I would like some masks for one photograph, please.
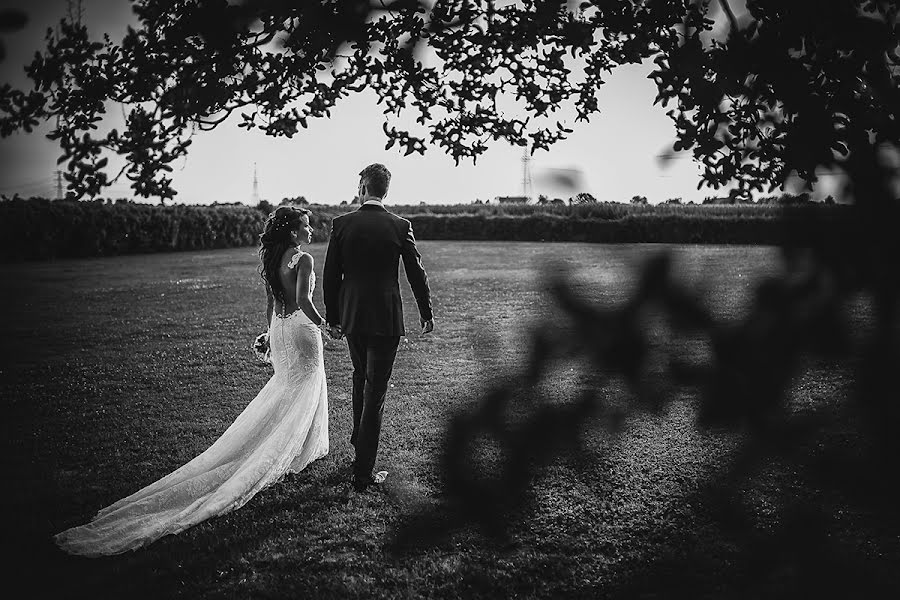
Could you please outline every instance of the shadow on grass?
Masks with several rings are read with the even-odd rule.
[[[542,596],[534,588],[553,580],[548,593],[587,598],[707,598],[884,597],[900,594],[900,517],[893,502],[891,464],[864,436],[864,420],[851,408],[834,401],[800,409],[792,418],[750,438],[735,439],[735,433],[693,427],[699,442],[719,442],[716,458],[701,445],[700,454],[713,459],[694,470],[693,456],[685,460],[686,471],[662,455],[659,471],[629,470],[630,457],[621,453],[635,447],[636,434],[647,440],[660,439],[660,430],[673,426],[671,417],[639,418],[637,434],[625,427],[621,438],[585,444],[543,467],[532,465],[536,474],[533,487],[506,517],[507,528],[497,535],[456,505],[436,500],[400,533],[407,535],[392,549],[401,556],[417,556],[436,547],[450,552],[462,543],[497,561],[513,561],[518,578],[499,590],[506,596]],[[497,590],[497,581],[478,583],[478,570],[470,574],[474,596],[488,597]],[[647,464],[645,454],[633,462]]]
[[[753,493],[744,486],[743,500],[724,490],[732,489],[718,480],[698,491],[691,500],[711,517],[710,537],[699,536],[688,521],[674,525],[677,534],[645,563],[602,591],[606,597],[812,598],[895,597],[900,593],[900,574],[896,571],[900,526],[895,507],[877,498],[885,498],[885,474],[867,453],[811,450],[796,454],[775,456],[744,452],[737,457],[726,479],[751,475],[750,486],[763,486],[767,484],[746,471],[761,468],[765,460],[775,460],[779,471],[767,501],[775,505],[773,513],[765,520],[745,500]],[[814,435],[794,430],[782,433],[805,435],[805,441],[822,440],[818,429]]]

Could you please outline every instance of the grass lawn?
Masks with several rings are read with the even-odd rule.
[[[264,295],[253,248],[0,265],[4,291],[0,298],[2,434],[5,480],[2,511],[6,547],[17,553],[6,581],[33,596],[250,598],[665,597],[676,584],[700,597],[768,597],[790,589],[803,566],[787,553],[764,569],[745,563],[742,541],[727,531],[702,499],[710,481],[728,467],[742,441],[741,434],[697,429],[690,394],[681,394],[663,414],[640,415],[613,437],[603,427],[588,433],[584,453],[562,457],[541,471],[532,491],[534,501],[513,530],[513,544],[498,545],[471,527],[436,546],[401,555],[390,552],[391,531],[422,504],[441,499],[440,447],[446,419],[474,402],[496,374],[515,369],[524,358],[523,338],[530,322],[554,317],[543,296],[535,269],[548,257],[571,263],[586,295],[612,303],[628,298],[635,270],[658,246],[518,243],[420,242],[431,284],[437,325],[433,335],[420,336],[413,297],[402,282],[409,336],[401,342],[386,406],[378,466],[391,471],[386,490],[359,496],[350,492],[350,362],[343,342],[328,342],[324,356],[329,388],[331,454],[264,491],[239,510],[163,539],[144,550],[102,559],[73,558],[54,549],[51,534],[89,520],[97,510],[174,470],[210,445],[255,395],[272,373],[256,361],[248,345],[265,328]],[[850,559],[866,558],[864,567],[883,579],[900,557],[900,528],[847,508],[841,498],[819,496],[789,464],[775,461],[749,472],[745,500],[759,529],[775,528],[789,499],[835,503],[827,534],[852,539]],[[737,318],[750,298],[753,282],[781,268],[776,250],[767,247],[675,246],[676,269],[704,289],[719,318]],[[852,427],[841,425],[839,403],[852,382],[838,365],[815,363],[795,382],[790,409],[799,412],[830,407],[834,427],[820,435],[853,437]],[[560,376],[547,401],[567,402],[567,381]],[[321,280],[325,245],[311,246]],[[856,311],[861,327],[866,323],[864,306]],[[322,311],[321,286],[313,298]]]

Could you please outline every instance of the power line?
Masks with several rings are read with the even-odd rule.
[[[67,15],[70,22],[81,25],[84,13],[81,0],[67,0]]]

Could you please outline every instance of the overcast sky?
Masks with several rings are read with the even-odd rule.
[[[382,162],[394,173],[388,200],[396,204],[463,203],[522,193],[522,150],[497,142],[473,166],[470,160],[457,165],[436,146],[424,154],[406,157],[395,147],[385,152],[384,117],[369,92],[342,99],[328,120],[315,120],[292,139],[269,137],[260,132],[239,130],[234,117],[212,132],[197,132],[187,158],[176,163],[173,175],[177,203],[251,202],[254,162],[258,172],[260,197],[271,200],[302,195],[312,202],[335,203],[354,198],[360,169],[371,162]],[[653,65],[647,64],[617,68],[601,89],[601,112],[588,123],[575,124],[570,138],[534,155],[531,164],[534,192],[567,198],[582,190],[602,200],[627,201],[634,195],[647,196],[654,203],[674,197],[697,201],[708,195],[723,194],[706,188],[698,190],[699,166],[685,153],[663,165],[657,157],[671,148],[675,129],[662,107],[652,105],[657,89],[647,77]],[[46,128],[0,140],[0,193],[55,197],[58,147],[43,136],[50,130]],[[28,85],[22,68],[42,45],[45,32],[65,14],[66,0],[50,0],[38,3],[15,0],[4,5],[21,7],[30,17],[27,29],[4,36],[8,59],[0,64],[0,81],[20,86]],[[84,0],[84,18],[93,37],[100,39],[103,31],[120,40],[127,24],[134,21],[128,0]],[[575,190],[555,188],[547,181],[556,168],[575,171],[581,179]],[[107,197],[131,197],[127,180],[122,179],[103,195]]]

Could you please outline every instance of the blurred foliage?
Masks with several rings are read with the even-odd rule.
[[[4,34],[21,30],[27,22],[27,16],[19,10],[5,8],[0,10],[0,33]],[[4,59],[6,55],[5,45],[0,38],[0,62]]]
[[[852,153],[868,155],[884,144],[895,145],[898,138],[900,99],[900,26],[897,3],[874,0],[840,0],[824,3],[813,0],[748,0],[746,17],[736,17],[727,1],[709,4],[723,6],[730,26],[725,39],[708,38],[700,31],[685,30],[685,37],[676,49],[653,58],[659,69],[651,74],[660,90],[656,101],[676,106],[668,112],[675,121],[679,136],[673,150],[691,150],[704,167],[703,180],[715,188],[736,181],[742,190],[762,190],[768,184],[783,184],[793,174],[810,183],[817,181],[816,169],[843,167]]]
[[[530,331],[527,362],[484,376],[477,404],[454,414],[447,429],[443,456],[444,490],[438,498],[430,499],[395,533],[395,551],[405,553],[452,544],[455,533],[476,528],[501,548],[516,548],[511,531],[535,514],[533,484],[556,461],[596,464],[598,459],[585,450],[587,440],[607,431],[612,444],[625,421],[665,412],[676,403],[691,402],[699,429],[734,432],[739,443],[735,458],[691,497],[690,509],[712,515],[723,537],[735,545],[737,562],[709,584],[723,587],[698,590],[694,571],[704,560],[702,556],[661,554],[634,583],[634,597],[846,597],[851,595],[892,596],[900,591],[900,578],[893,567],[900,556],[896,543],[900,531],[893,474],[900,468],[900,410],[896,372],[900,362],[899,242],[874,229],[864,210],[855,205],[828,226],[816,214],[788,221],[783,243],[784,273],[761,281],[746,311],[738,317],[717,318],[696,290],[677,278],[664,251],[641,268],[634,293],[621,305],[611,305],[579,294],[578,276],[562,264],[548,266],[541,287],[548,290],[555,306]],[[814,398],[802,412],[792,407],[793,382],[824,364],[838,365],[842,377],[850,376],[846,397]],[[775,491],[767,508],[777,516],[762,529],[753,477],[773,464],[785,465],[796,488]],[[562,403],[544,395],[561,378],[573,380],[575,393]],[[885,200],[883,228],[900,224],[900,205]],[[874,309],[863,327],[852,318],[851,305],[860,301]],[[492,352],[490,340],[476,331],[472,340],[477,352]],[[862,530],[856,524],[872,522],[879,526]]]

